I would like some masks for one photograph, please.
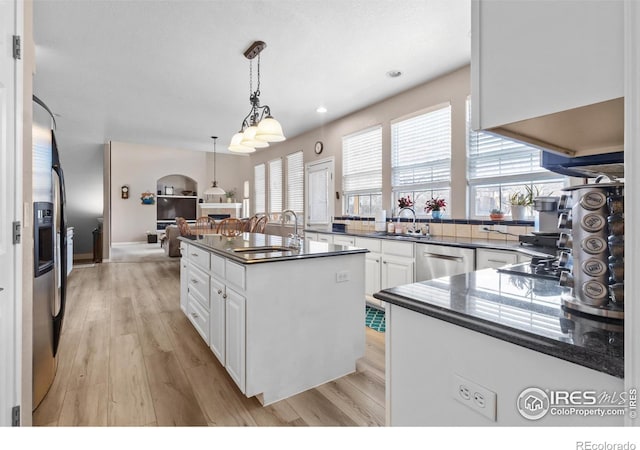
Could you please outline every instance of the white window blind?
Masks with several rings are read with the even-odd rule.
[[[254,201],[255,209],[254,213],[259,214],[266,212],[265,197],[266,199],[265,172],[265,164],[259,164],[254,167]]]
[[[346,195],[352,193],[380,192],[382,189],[382,129],[380,125],[366,130],[343,137],[342,141],[343,159],[343,191]]]
[[[287,168],[287,174],[286,181],[287,185],[286,194],[287,209],[290,209],[296,212],[296,214],[301,215],[304,211],[304,177],[303,152],[301,151],[286,156]]]
[[[391,124],[392,180],[392,188],[394,192],[400,191],[444,188],[450,186],[451,172],[451,105],[447,106],[403,120]]]
[[[485,132],[471,130],[470,99],[467,99],[467,138],[469,195],[471,208],[470,214],[471,218],[487,216],[492,209],[497,208],[509,213],[510,207],[508,200],[513,193],[522,192],[525,186],[529,186],[538,191],[543,195],[559,195],[559,191],[564,187],[566,178],[541,167],[541,152],[538,148]]]
[[[283,210],[282,206],[283,202],[282,197],[283,197],[282,178],[283,173],[282,166],[282,158],[276,159],[268,162],[269,172],[269,213],[279,213]]]

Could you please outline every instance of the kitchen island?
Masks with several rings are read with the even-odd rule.
[[[563,290],[556,281],[503,273],[491,268],[474,272],[391,288],[374,295],[387,303],[386,368],[387,424],[398,426],[418,425],[422,426],[475,425],[622,425],[624,415],[589,416],[553,414],[553,408],[537,420],[526,418],[519,411],[519,395],[528,388],[535,387],[547,393],[559,391],[609,393],[615,399],[623,390],[624,363],[623,358],[623,326],[621,321],[604,322],[563,308],[560,301]]]
[[[248,397],[256,396],[264,406],[356,371],[356,361],[364,355],[365,337],[364,323],[365,307],[364,289],[365,249],[318,242],[297,243],[286,238],[255,233],[246,233],[234,238],[217,235],[181,236],[181,307],[193,325],[242,392]]]

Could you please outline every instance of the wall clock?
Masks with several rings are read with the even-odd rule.
[[[121,187],[121,198],[124,199],[128,199],[129,197],[129,187],[125,185]]]
[[[317,141],[314,148],[315,154],[321,154],[323,150],[323,145],[322,141]]]

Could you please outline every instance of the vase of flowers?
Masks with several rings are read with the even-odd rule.
[[[154,194],[150,192],[145,192],[141,194],[141,203],[144,204],[154,204]]]
[[[424,209],[426,213],[431,213],[433,219],[440,219],[447,205],[446,200],[438,197],[434,198],[432,197],[431,199],[427,200]]]
[[[398,206],[400,209],[405,208],[409,208],[413,207],[414,203],[408,195],[407,196],[399,198],[398,201]]]

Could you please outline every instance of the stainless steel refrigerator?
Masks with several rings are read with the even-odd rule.
[[[61,333],[65,307],[67,274],[66,229],[64,177],[60,162],[54,130],[56,122],[51,111],[41,100],[34,96],[33,107],[33,195],[34,265],[33,300],[33,411],[37,408],[47,393],[55,377],[57,365],[56,356]]]

